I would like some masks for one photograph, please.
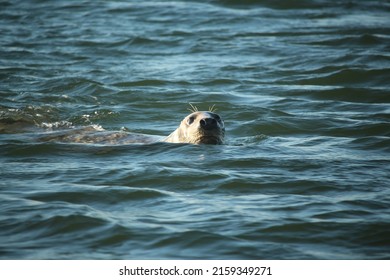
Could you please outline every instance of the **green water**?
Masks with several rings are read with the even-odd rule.
[[[390,237],[390,96],[390,1],[256,1],[78,1],[37,1],[2,1],[0,12],[0,259],[389,259]],[[221,146],[159,143],[149,144],[88,144],[41,140],[54,133],[68,133],[94,125],[106,130],[165,136],[172,132],[189,112],[189,102],[206,111],[213,103],[226,123],[226,144]]]

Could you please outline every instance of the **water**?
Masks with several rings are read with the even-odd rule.
[[[390,1],[384,1],[168,1],[37,1],[1,1],[0,86],[0,179],[0,258],[5,259],[390,259],[390,91]],[[225,121],[227,140],[223,146],[158,143],[150,144],[84,144],[38,140],[47,134],[93,125],[111,131],[135,132],[163,136],[173,131],[188,113],[189,102],[204,110],[214,104]]]

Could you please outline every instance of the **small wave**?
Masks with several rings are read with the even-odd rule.
[[[223,85],[224,86],[240,84],[240,82],[238,80],[234,79],[212,79],[214,80],[210,80],[202,82],[201,83],[202,85],[207,86],[219,86]]]
[[[354,148],[357,148],[363,150],[376,150],[381,151],[385,153],[389,153],[390,151],[390,138],[385,136],[386,137],[378,136],[363,136],[352,140],[350,143]],[[387,163],[382,163],[385,164]]]
[[[77,96],[81,95],[82,98],[85,95],[89,96],[94,94],[95,92],[99,92],[104,90],[104,85],[96,81],[84,78],[74,77],[68,78],[57,78],[51,79],[45,82],[41,89],[42,92],[49,94],[53,94],[59,93],[63,96]],[[90,97],[88,101],[93,101]]]
[[[47,105],[43,106],[36,106],[30,105],[22,108],[18,108],[0,107],[0,133],[19,133],[24,132],[30,130],[34,127],[44,122],[53,120],[58,117],[58,110],[56,107]]]
[[[183,80],[177,79],[179,80],[166,80],[146,79],[139,79],[141,80],[128,81],[116,83],[111,86],[114,86],[120,88],[142,87],[158,87],[162,89],[165,87],[170,86],[182,86],[180,87],[190,86],[196,84],[196,83],[192,81]],[[124,91],[125,94],[128,91]],[[144,95],[141,97],[145,98]],[[123,92],[118,92],[121,93]]]
[[[389,95],[387,90],[377,89],[369,89],[354,87],[345,86],[345,87],[326,89],[318,90],[306,91],[302,94],[313,99],[326,100],[340,101],[344,101],[354,103],[364,103],[371,104],[375,103],[379,104],[383,103],[384,104],[390,102]]]
[[[132,81],[126,82],[122,82],[114,84],[114,86],[119,87],[127,87],[152,86],[163,86],[170,82],[168,82],[163,80],[143,79],[145,80]]]
[[[354,137],[355,138],[369,136],[375,136],[390,137],[390,131],[389,129],[390,127],[388,122],[359,122],[342,128],[338,128],[332,129],[332,133],[333,135],[342,136]]]
[[[150,199],[160,199],[169,195],[165,192],[146,188],[139,188],[141,189],[127,187],[123,188],[113,187],[96,187],[92,189],[91,188],[87,189],[80,187],[78,191],[75,190],[71,191],[41,192],[30,195],[27,197],[30,199],[42,202],[59,201],[75,204],[93,205],[94,204],[107,204],[109,205],[127,203],[131,201],[139,201],[139,202]]]
[[[353,85],[355,86],[360,85],[368,87],[381,85],[384,86],[389,86],[389,81],[390,69],[373,69],[351,68],[345,68],[347,69],[342,69],[335,72],[316,77],[298,80],[296,82],[302,85],[325,85],[323,86],[332,85]]]
[[[269,136],[262,134],[257,135],[244,137],[237,137],[228,141],[227,144],[228,145],[236,146],[240,146],[257,145],[261,143],[265,140],[269,138]]]
[[[173,232],[169,234],[161,235],[156,241],[151,244],[153,249],[154,248],[158,250],[163,250],[175,257],[196,259],[205,258],[205,256],[210,259],[218,258],[219,255],[223,254],[227,258],[237,258],[240,254],[237,252],[233,254],[233,248],[226,248],[222,245],[227,242],[232,245],[235,240],[233,237],[209,231],[197,230],[188,230],[181,232]],[[173,248],[178,248],[176,247],[183,248],[174,254],[173,253]],[[196,248],[196,250],[192,252],[191,248]]]
[[[305,42],[306,44],[319,45],[334,46],[338,47],[343,46],[358,46],[360,45],[365,46],[382,45],[387,44],[388,40],[388,38],[384,38],[384,37],[380,35],[370,34],[364,34],[362,35],[348,35],[341,37],[339,35],[336,37],[323,40],[318,40],[310,42]]]
[[[307,2],[309,1],[301,1],[292,3],[291,1],[285,0],[271,1],[273,0],[265,0],[261,1],[257,0],[245,0],[241,1],[229,0],[216,0],[212,2],[225,6],[233,7],[242,8],[257,6],[263,6],[275,9],[299,9],[314,8],[318,7],[319,2],[318,4],[316,1]]]
[[[72,122],[66,121],[59,121],[51,123],[42,122],[39,126],[45,129],[59,129],[68,128],[72,128],[74,127]]]

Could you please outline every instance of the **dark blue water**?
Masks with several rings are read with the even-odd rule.
[[[0,1],[0,259],[390,259],[390,1],[384,1],[163,1]],[[158,143],[149,144],[77,143],[70,141],[53,141],[49,136],[91,128],[165,136],[172,132],[189,112],[190,103],[205,111],[214,104],[225,121],[227,142],[223,146]]]

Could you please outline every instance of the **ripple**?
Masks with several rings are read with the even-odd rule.
[[[390,69],[376,69],[370,70],[354,68],[355,69],[345,69],[339,70],[334,73],[328,74],[321,77],[312,78],[299,80],[297,82],[304,85],[308,84],[309,85],[350,85],[352,84],[357,85],[362,84],[367,86],[370,85],[380,85],[384,86],[388,85],[388,80],[385,78],[390,74]]]
[[[157,190],[142,188],[143,189],[125,188],[107,187],[105,188],[95,188],[87,190],[81,188],[77,191],[70,191],[42,192],[29,195],[28,198],[34,200],[43,202],[58,201],[63,201],[68,203],[81,204],[87,204],[91,202],[95,203],[112,205],[118,203],[128,203],[132,201],[140,201],[149,199],[153,200],[163,198],[168,194]]]

